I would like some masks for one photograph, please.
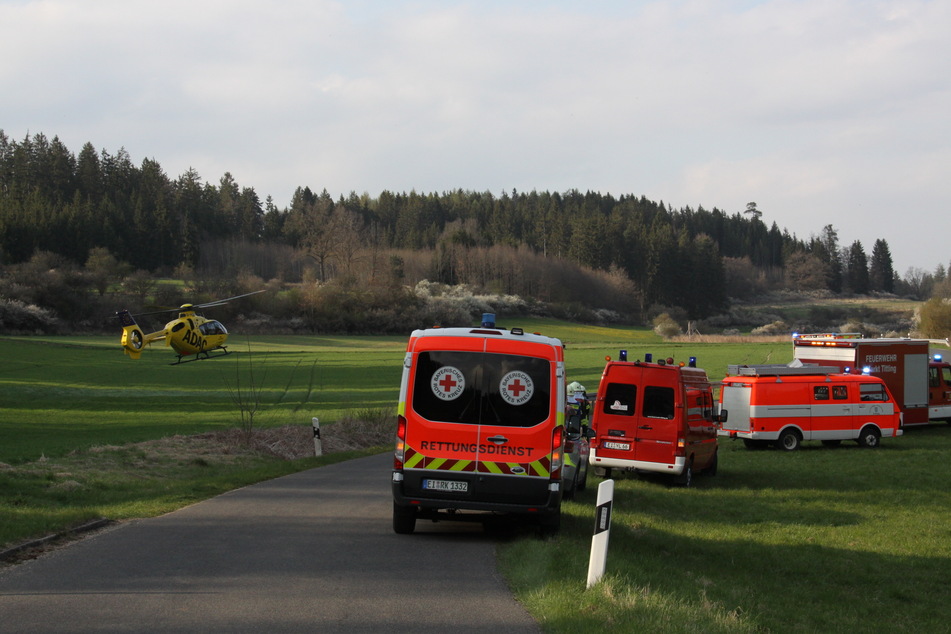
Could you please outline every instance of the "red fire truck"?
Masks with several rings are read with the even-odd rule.
[[[872,374],[884,380],[901,408],[905,426],[926,424],[931,420],[951,421],[951,365],[943,361],[940,355],[929,356],[929,340],[897,338],[862,338],[860,334],[823,333],[793,335],[794,359],[803,363],[835,367],[843,372]]]

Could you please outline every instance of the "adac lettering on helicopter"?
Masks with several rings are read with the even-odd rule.
[[[187,344],[198,348],[198,351],[203,351],[206,345],[206,340],[193,330],[187,330],[181,339]]]

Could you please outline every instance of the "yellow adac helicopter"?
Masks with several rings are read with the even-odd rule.
[[[263,292],[263,290],[203,304],[184,304],[178,309],[178,316],[167,323],[161,331],[145,334],[128,310],[117,311],[116,315],[123,329],[121,344],[125,353],[133,359],[139,359],[145,346],[155,341],[165,340],[166,345],[174,350],[178,357],[176,364],[182,363],[185,358],[194,355],[192,361],[211,357],[213,352],[220,351],[214,356],[229,354],[225,344],[229,333],[221,322],[207,318],[198,312],[201,309],[221,305],[237,299]],[[158,312],[174,312],[172,310]]]

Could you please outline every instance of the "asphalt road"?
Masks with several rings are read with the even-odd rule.
[[[240,489],[160,517],[122,524],[25,563],[0,570],[0,632],[349,632],[540,632],[538,626],[512,596],[496,569],[494,551],[499,538],[483,532],[480,525],[418,522],[416,535],[396,536],[391,529],[392,501],[389,486],[390,455],[384,454],[315,469]]]

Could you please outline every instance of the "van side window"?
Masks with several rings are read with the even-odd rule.
[[[940,387],[940,381],[938,372],[939,368],[931,367],[929,370],[929,386],[932,388],[936,388]]]
[[[674,389],[669,387],[646,386],[644,390],[643,409],[642,413],[644,417],[670,419],[674,419]]]
[[[814,386],[814,400],[829,400],[829,386],[825,385],[820,386]]]
[[[863,383],[859,385],[860,391],[860,397],[861,401],[886,401],[887,397],[882,384],[872,383]]]
[[[705,393],[702,395],[703,405],[703,417],[705,420],[712,421],[713,419],[713,399],[711,393]]]
[[[626,416],[633,416],[635,412],[636,396],[637,389],[635,385],[620,383],[610,383],[605,392],[603,411],[605,414]]]
[[[832,386],[832,394],[833,400],[847,400],[848,396],[847,387],[843,385]]]

